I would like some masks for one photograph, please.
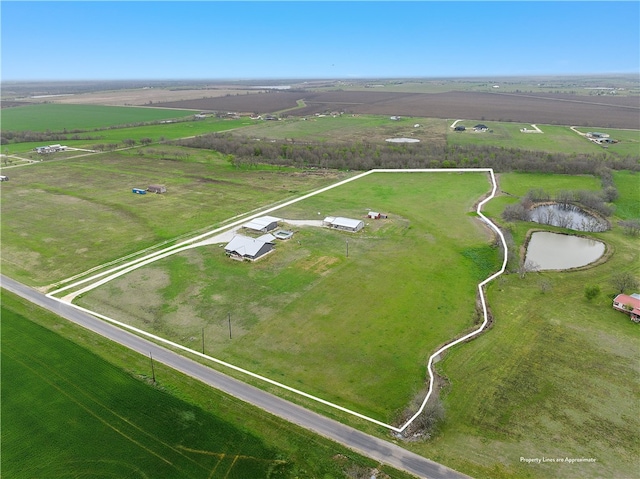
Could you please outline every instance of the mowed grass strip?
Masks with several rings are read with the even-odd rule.
[[[230,477],[266,477],[286,473],[288,466],[274,449],[268,448],[257,438],[197,408],[128,375],[71,342],[31,322],[21,315],[3,307],[2,312],[2,412],[3,474],[15,478],[45,477],[49,478],[94,475],[117,477],[217,478]]]
[[[377,173],[273,213],[288,219],[314,219],[332,214],[362,218],[370,207],[389,214],[389,220],[368,220],[364,231],[354,234],[301,226],[292,240],[277,244],[275,252],[256,263],[239,263],[227,258],[219,246],[203,247],[154,263],[84,295],[78,303],[200,351],[203,327],[206,353],[375,417],[392,422],[399,410],[424,388],[426,359],[438,347],[473,326],[477,283],[499,268],[499,251],[490,247],[487,233],[478,221],[467,215],[473,205],[490,187],[488,176],[481,173],[451,173],[385,174]],[[233,340],[229,340],[228,319],[231,318]]]
[[[193,111],[187,110],[90,105],[65,105],[49,103],[44,103],[26,106],[2,109],[0,116],[3,129],[8,131],[61,132],[65,130],[70,131],[76,129],[83,130],[110,127],[120,125],[161,120],[182,118],[195,113]]]
[[[59,162],[49,162],[11,170],[11,181],[2,184],[2,218],[3,268],[5,273],[32,285],[47,284],[164,241],[211,226],[232,217],[330,183],[342,175],[337,173],[313,175],[291,168],[268,167],[245,170],[234,168],[221,154],[199,151],[179,160],[158,155],[134,156],[116,153],[109,153]],[[165,194],[136,195],[131,192],[133,187],[146,188],[152,184],[164,184],[168,188]]]

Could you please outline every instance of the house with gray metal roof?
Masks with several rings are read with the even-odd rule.
[[[274,248],[275,237],[270,234],[266,234],[257,238],[253,238],[241,235],[236,235],[224,248],[227,255],[232,259],[256,261],[267,254],[271,252]]]

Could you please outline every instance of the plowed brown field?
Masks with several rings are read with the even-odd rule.
[[[349,113],[390,115],[454,119],[501,121],[598,127],[640,129],[640,98],[631,96],[619,97],[597,97],[551,94],[539,95],[469,92],[451,92],[430,94],[414,93],[342,91],[320,92],[288,91],[238,95],[161,103],[155,103],[159,107],[186,108],[214,111],[227,111],[264,114],[287,110],[290,115],[302,116],[333,111],[343,111]],[[306,106],[296,109],[297,100],[303,100]]]

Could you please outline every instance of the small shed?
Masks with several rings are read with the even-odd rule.
[[[145,189],[141,188],[133,188],[132,191],[132,193],[137,194],[142,194],[140,195],[146,194],[147,191]]]
[[[465,131],[466,129],[467,128],[463,125],[457,125],[454,127],[454,131]]]
[[[4,175],[0,175],[0,182],[9,181],[9,177]]]
[[[346,231],[353,232],[357,232],[361,230],[364,226],[364,222],[360,220],[342,217],[326,217],[323,221],[323,225],[331,228]]]
[[[159,194],[165,193],[168,189],[163,185],[150,185],[147,189],[148,192]]]
[[[256,218],[245,224],[242,226],[245,228],[260,232],[268,232],[273,230],[277,228],[280,218],[269,216],[264,216],[262,217]]]
[[[479,124],[473,127],[474,131],[488,131],[489,128],[485,125],[483,124]]]

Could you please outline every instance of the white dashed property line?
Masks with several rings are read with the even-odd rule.
[[[492,280],[503,274],[506,268],[508,253],[505,239],[498,227],[482,214],[481,209],[490,200],[496,196],[497,184],[493,170],[489,168],[474,168],[472,169],[408,169],[404,170],[390,169],[374,169],[315,191],[301,197],[266,210],[229,225],[217,229],[123,266],[115,268],[109,271],[121,270],[62,299],[52,296],[57,293],[88,281],[79,282],[48,294],[47,296],[70,305],[84,312],[160,342],[190,353],[278,387],[362,419],[389,429],[400,434],[422,413],[433,392],[434,381],[433,362],[438,355],[450,348],[482,332],[488,323],[488,315],[483,287]],[[429,389],[418,411],[403,425],[399,428],[382,422],[346,408],[231,364],[195,351],[181,345],[71,303],[75,296],[101,285],[117,277],[142,266],[181,251],[198,246],[195,242],[216,233],[237,226],[249,220],[263,215],[373,173],[389,173],[456,172],[460,173],[473,172],[485,172],[490,174],[493,187],[490,195],[478,203],[477,213],[485,223],[497,233],[501,240],[504,252],[503,264],[500,270],[477,285],[483,310],[484,321],[478,329],[444,346],[430,356],[427,368],[430,380]]]

